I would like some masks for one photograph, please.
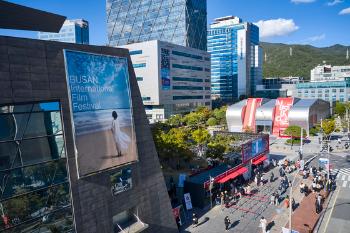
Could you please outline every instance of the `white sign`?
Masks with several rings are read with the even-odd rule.
[[[282,227],[282,233],[300,233],[297,231],[293,230],[290,232],[289,228]]]
[[[192,205],[191,198],[189,193],[185,193],[184,196],[186,208],[187,210],[191,210],[193,208]]]

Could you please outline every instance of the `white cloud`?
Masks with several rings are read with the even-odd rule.
[[[291,0],[291,2],[296,4],[303,3],[311,3],[317,1],[315,0]]]
[[[346,8],[340,11],[339,14],[340,15],[350,14],[350,7],[348,8]]]
[[[260,38],[265,38],[269,37],[282,36],[287,35],[299,29],[299,27],[295,24],[293,19],[289,19],[277,18],[279,19],[261,20],[255,23],[259,28],[260,34]]]
[[[333,6],[343,2],[342,0],[334,0],[330,2],[327,2],[328,7],[329,6]]]
[[[326,38],[326,36],[323,32],[323,34],[318,35],[307,38],[307,41],[314,42],[322,40]]]

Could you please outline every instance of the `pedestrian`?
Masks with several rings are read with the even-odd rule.
[[[248,184],[246,188],[246,195],[249,195],[247,196],[251,195],[251,186]]]
[[[292,211],[294,211],[295,207],[295,200],[293,197],[291,203]]]
[[[303,179],[307,179],[307,172],[304,168],[303,173]]]
[[[267,220],[262,216],[260,220],[260,224],[262,229],[262,233],[266,233],[267,231]]]
[[[301,181],[300,188],[300,193],[304,193],[305,191],[305,184],[302,182]]]
[[[273,205],[275,204],[275,193],[273,193],[270,198],[270,204]]]
[[[280,195],[276,192],[274,196],[275,196],[275,206],[278,206],[279,204],[279,199]]]
[[[225,196],[223,192],[221,192],[220,199],[220,204],[223,209],[225,202]]]
[[[316,197],[316,204],[315,202],[316,206],[316,213],[319,214],[322,210],[322,197],[319,193]]]
[[[193,227],[195,227],[198,223],[198,218],[196,214],[194,212],[192,217]]]
[[[289,208],[290,200],[289,201],[289,196],[287,195],[284,201],[284,206],[287,208]]]
[[[231,221],[230,220],[228,216],[226,216],[224,220],[225,228],[226,231],[228,231],[230,226]]]
[[[272,183],[274,180],[274,173],[272,171],[270,177],[270,182]]]

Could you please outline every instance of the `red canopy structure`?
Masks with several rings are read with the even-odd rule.
[[[262,156],[256,160],[252,162],[252,164],[257,165],[261,163],[267,159],[268,158],[264,155]]]
[[[231,173],[226,176],[222,178],[217,181],[219,183],[224,183],[231,179],[233,179],[239,176],[240,175],[241,175],[248,171],[249,170],[245,167],[242,167],[240,168],[236,171],[232,173]]]

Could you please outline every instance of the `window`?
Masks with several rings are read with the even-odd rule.
[[[137,81],[143,81],[143,77],[136,77]]]
[[[326,88],[325,93],[329,93],[329,89],[327,89]]]
[[[183,69],[192,70],[199,71],[203,71],[203,68],[201,67],[192,66],[177,64],[173,64],[172,67],[175,68]]]
[[[173,90],[203,90],[203,87],[193,86],[173,86]]]
[[[202,56],[191,54],[183,52],[178,52],[180,51],[173,50],[172,53],[174,55],[185,57],[192,58],[200,60],[204,59],[203,58]]]
[[[132,55],[142,54],[142,50],[136,50],[132,51],[129,51],[129,54]]]
[[[338,91],[336,89],[332,89],[333,94],[334,93]]]
[[[141,68],[146,67],[146,63],[140,63],[138,64],[133,64],[133,67],[136,68]]]
[[[198,99],[203,99],[203,96],[199,95],[201,96],[173,96],[173,100],[183,100]]]
[[[143,102],[144,101],[148,101],[151,100],[151,97],[142,97]]]
[[[197,82],[203,82],[203,80],[199,78],[192,78],[178,77],[173,77],[173,81],[182,81]]]
[[[205,95],[206,100],[207,99],[210,99],[212,97],[209,95]]]
[[[206,73],[207,72],[210,72],[210,69],[209,68],[205,68]]]
[[[210,79],[205,79],[205,82],[210,82]]]
[[[340,88],[342,89],[339,89],[339,92],[342,93],[344,92],[344,89]]]
[[[32,103],[7,105],[0,106],[1,111],[0,116],[1,133],[0,136],[0,149],[2,152],[0,159],[0,176],[3,181],[1,202],[3,211],[8,219],[12,220],[10,224],[0,223],[0,231],[7,229],[12,232],[21,232],[28,228],[32,232],[40,232],[45,226],[58,225],[68,232],[74,231],[70,195],[70,188],[66,163],[65,144],[63,130],[61,120],[61,111],[59,102],[37,102]]]
[[[210,87],[205,87],[205,90],[210,90]]]

